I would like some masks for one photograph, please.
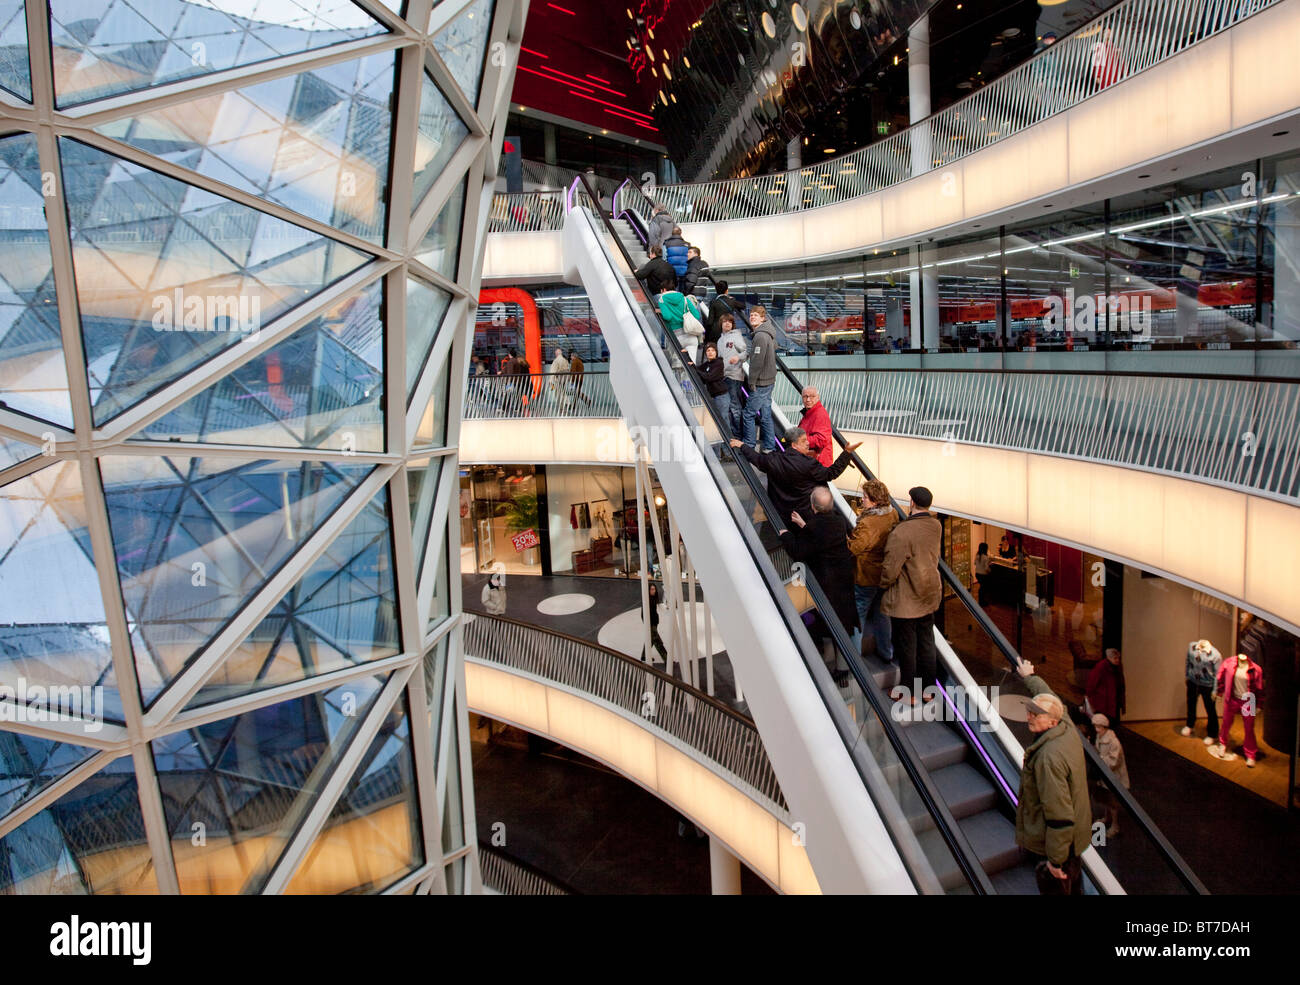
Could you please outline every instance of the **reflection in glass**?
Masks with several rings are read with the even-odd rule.
[[[216,93],[99,126],[98,131],[162,158],[377,243],[383,242],[395,57],[392,51],[338,63],[240,89]]]
[[[445,458],[440,457],[414,460],[408,466],[408,486],[413,542],[416,560],[415,571],[419,574],[429,544],[434,502],[437,496],[439,477]]]
[[[7,815],[39,793],[51,783],[63,776],[95,754],[97,750],[64,742],[59,742],[17,732],[0,731],[0,817]]]
[[[42,174],[35,137],[29,133],[0,139],[0,363],[0,397],[10,409],[69,427],[72,421],[45,211]]]
[[[1286,349],[1287,353],[1269,352],[1267,375],[1293,377],[1300,375],[1300,366],[1295,358],[1297,345],[1300,341],[1300,156],[1291,156],[1266,163],[1265,207],[1263,219],[1262,258],[1263,281],[1259,290],[1262,310],[1260,340],[1271,349]]]
[[[444,355],[444,362],[437,374],[432,392],[421,417],[414,443],[416,447],[439,447],[445,444],[447,431],[447,411],[449,380],[449,373],[446,363],[448,356]]]
[[[38,446],[5,436],[0,436],[0,470],[5,469],[40,454],[42,449]]]
[[[352,295],[281,342],[236,369],[205,390],[135,434],[135,440],[179,440],[226,444],[324,448],[339,451],[384,451],[383,376],[384,372],[383,279],[379,278],[358,294]]]
[[[24,0],[0,0],[0,86],[28,102],[32,99]]]
[[[457,724],[460,717],[453,701],[453,714],[449,724],[450,731],[446,769],[446,787],[444,809],[442,821],[442,849],[445,856],[464,846],[465,841],[464,820],[462,807],[460,773],[460,739]]]
[[[56,104],[64,107],[111,95],[135,91],[387,32],[385,28],[349,0],[262,0],[252,5],[252,17],[223,12],[218,5],[194,0],[153,0],[145,5],[124,0],[50,0]]]
[[[487,51],[487,41],[490,31],[494,4],[492,0],[476,0],[468,8],[432,39],[435,48],[471,104],[477,106],[480,83]]]
[[[158,889],[140,807],[132,757],[127,755],[109,764],[0,840],[0,895],[156,894]]]
[[[400,645],[386,489],[380,492],[326,549],[322,555],[241,644],[224,661],[189,703],[193,707],[347,668],[399,653]]]
[[[352,679],[330,690],[278,703],[157,739],[151,746],[182,894],[227,894],[259,891],[286,844],[314,802],[385,683],[385,676]],[[205,834],[199,845],[193,835],[199,830]]]
[[[0,621],[6,628],[0,636],[0,683],[16,688],[21,680],[41,686],[103,687],[103,715],[112,721],[121,721],[121,701],[113,669],[108,631],[88,527],[80,467],[76,462],[59,462],[0,488]],[[88,702],[92,708],[98,703],[93,692]]]
[[[105,456],[100,461],[123,601],[140,632],[133,645],[142,695],[148,705],[329,515],[370,470],[366,465],[212,458]]]
[[[434,344],[434,340],[451,300],[450,293],[423,281],[408,277],[406,294],[407,356],[406,376],[408,398],[414,389]]]
[[[426,636],[434,630],[448,615],[450,611],[450,595],[448,583],[448,559],[446,550],[442,550],[438,556],[434,571],[425,577],[433,577],[435,581],[430,607],[430,615],[425,627]]]
[[[422,87],[416,139],[414,184],[412,201],[414,206],[418,206],[468,133],[468,129],[426,72],[422,76]]]
[[[440,733],[444,698],[444,686],[446,675],[447,653],[450,637],[450,633],[442,637],[424,657],[422,667],[426,698],[430,740],[432,744],[432,753],[436,763],[441,741]]]
[[[1104,263],[1104,207],[1100,204],[1079,210],[1059,213],[1031,224],[1009,227],[1005,236],[1003,262],[1005,267],[1008,315],[1007,348],[1029,352],[1044,351],[1083,351],[1106,342],[1107,320]]]
[[[366,261],[365,255],[304,229],[67,138],[60,138],[65,193],[71,229],[75,273],[95,421],[98,425],[223,350],[235,344]]]
[[[414,258],[449,279],[455,279],[459,252],[459,246],[466,188],[467,184],[463,183],[453,191],[414,253]]]
[[[406,700],[402,696],[388,714],[318,836],[286,890],[289,895],[379,891],[422,864],[424,857],[419,820]]]

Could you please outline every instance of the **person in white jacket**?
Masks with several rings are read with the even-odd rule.
[[[554,350],[555,355],[550,367],[552,377],[551,386],[553,399],[557,410],[563,410],[568,404],[568,393],[567,389],[570,383],[571,365],[564,355],[562,350],[558,347]]]
[[[486,612],[495,615],[504,615],[507,597],[505,585],[505,573],[497,572],[490,576],[488,582],[484,585],[481,596],[481,602]]]
[[[1129,789],[1130,781],[1123,748],[1118,737],[1110,725],[1108,718],[1104,714],[1095,713],[1091,720],[1096,734],[1095,745],[1099,755],[1125,789]],[[1112,837],[1118,833],[1118,823],[1119,811],[1116,797],[1108,788],[1098,790],[1097,802],[1103,809],[1107,837]]]

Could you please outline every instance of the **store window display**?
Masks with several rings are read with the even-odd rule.
[[[1189,643],[1185,666],[1186,688],[1186,724],[1181,730],[1182,736],[1189,737],[1194,733],[1198,698],[1205,708],[1207,723],[1206,734],[1203,741],[1206,746],[1213,746],[1219,738],[1219,725],[1214,693],[1215,682],[1222,660],[1220,652],[1209,640],[1201,639]]]

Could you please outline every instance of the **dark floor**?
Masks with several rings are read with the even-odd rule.
[[[495,725],[491,744],[485,728],[473,728],[472,756],[478,837],[482,843],[491,844],[495,822],[504,822],[505,851],[582,894],[710,894],[709,840],[695,837],[693,824],[687,826],[687,837],[678,837],[678,814],[656,797],[606,767],[555,744],[533,739],[534,752],[519,748],[525,733]],[[748,895],[773,893],[763,881],[742,865],[742,892]]]

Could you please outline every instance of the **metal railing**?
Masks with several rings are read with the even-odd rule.
[[[1300,501],[1300,384],[1209,377],[1151,376],[1032,371],[906,372],[847,370],[803,370],[802,383],[816,386],[832,418],[853,431],[889,434],[1042,453],[1172,474],[1238,489],[1256,490],[1274,496]],[[773,395],[779,405],[798,408],[800,394],[787,379]]]
[[[493,195],[487,226],[487,232],[530,232],[562,229],[564,214],[564,191],[540,191],[509,195],[500,193]]]
[[[575,891],[518,859],[511,856],[494,847],[480,843],[478,849],[481,874],[484,886],[502,895],[521,896],[553,896],[578,895]]]
[[[517,671],[601,701],[680,748],[706,760],[736,785],[742,785],[774,815],[783,818],[789,811],[754,723],[721,702],[635,658],[579,638],[532,626],[506,617],[475,613],[465,627],[465,652],[468,657]]]
[[[585,372],[581,375],[552,373],[508,376],[479,375],[469,377],[464,412],[464,420],[490,420],[520,418],[621,418],[622,414],[610,383],[608,372]]]

